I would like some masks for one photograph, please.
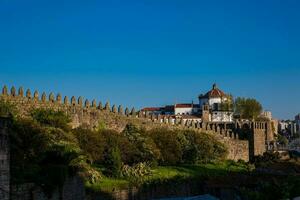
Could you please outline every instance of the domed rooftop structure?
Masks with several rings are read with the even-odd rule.
[[[212,89],[209,91],[204,95],[200,95],[199,97],[200,99],[205,98],[221,98],[226,96],[226,94],[221,90],[217,87],[216,83],[214,83]]]

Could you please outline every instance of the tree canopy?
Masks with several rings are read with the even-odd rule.
[[[256,99],[250,98],[238,97],[235,101],[234,105],[235,109],[235,114],[244,119],[255,119],[259,116],[263,109],[261,104]]]
[[[86,181],[95,182],[101,178],[101,173],[107,176],[117,177],[142,171],[147,173],[147,166],[187,164],[193,164],[204,162],[223,160],[227,152],[226,147],[212,136],[194,131],[170,130],[172,129],[159,128],[148,130],[139,127],[134,124],[129,123],[121,133],[105,128],[94,130],[83,127],[72,129],[69,126],[70,119],[64,112],[47,109],[37,109],[32,111],[30,116],[23,118],[15,116],[11,118],[13,122],[10,128],[11,170],[12,182],[17,183],[33,182],[42,187],[50,192],[58,186],[62,184],[67,176],[76,173],[82,176]],[[9,105],[6,104],[0,105],[5,113],[10,112]],[[101,166],[105,169],[100,172],[96,166]]]

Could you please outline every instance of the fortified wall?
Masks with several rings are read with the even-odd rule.
[[[8,131],[8,120],[5,118],[0,117],[0,199],[3,200],[9,200],[10,188],[10,175],[9,155],[9,150]]]
[[[15,105],[20,116],[28,116],[31,110],[39,108],[56,110],[65,112],[71,119],[71,125],[73,129],[80,126],[86,126],[92,128],[97,128],[102,122],[106,128],[113,129],[119,132],[123,130],[127,123],[132,122],[146,128],[153,128],[157,126],[165,126],[170,128],[191,129],[201,132],[208,132],[215,135],[221,141],[228,146],[229,150],[228,159],[237,160],[241,159],[247,161],[252,157],[257,155],[261,155],[266,151],[267,135],[270,134],[270,127],[267,122],[251,122],[247,121],[243,122],[229,123],[202,122],[190,120],[185,120],[171,116],[149,115],[146,113],[138,112],[133,108],[125,108],[121,105],[117,106],[116,105],[110,106],[109,101],[103,105],[101,101],[97,104],[96,100],[90,101],[81,97],[72,96],[70,100],[66,95],[63,99],[60,94],[55,95],[51,92],[48,96],[43,92],[40,98],[38,91],[34,91],[33,96],[29,88],[25,93],[21,86],[17,92],[15,86],[9,90],[4,85],[0,99]]]

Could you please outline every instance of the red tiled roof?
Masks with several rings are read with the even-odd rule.
[[[141,109],[141,111],[159,111],[163,108],[159,107],[148,107]]]
[[[210,98],[219,97],[223,97],[227,95],[221,90],[217,88],[216,84],[214,84],[212,90],[211,90],[204,95],[200,95],[199,98]]]
[[[193,104],[175,104],[175,108],[189,108],[193,107]]]

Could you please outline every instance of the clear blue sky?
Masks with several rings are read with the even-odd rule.
[[[216,1],[164,0],[108,1],[90,0],[84,1],[42,0],[0,0],[0,85],[14,85],[49,92],[60,92],[64,95],[81,95],[86,98],[105,101],[126,106],[142,107],[152,105],[156,106],[174,103],[196,101],[197,95],[210,89],[213,82],[217,82],[221,89],[236,96],[254,97],[262,103],[265,109],[272,110],[276,118],[293,118],[300,110],[300,0],[256,0]]]

